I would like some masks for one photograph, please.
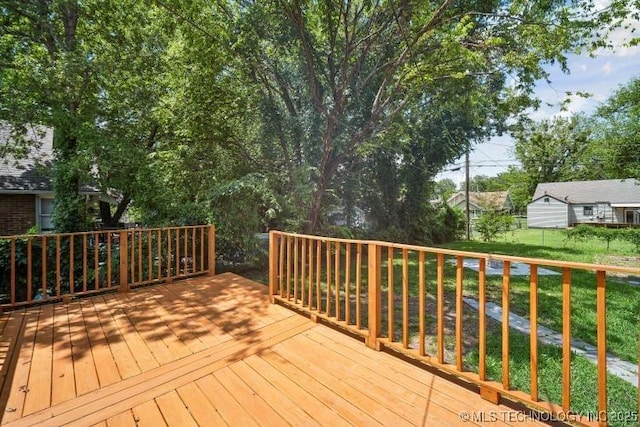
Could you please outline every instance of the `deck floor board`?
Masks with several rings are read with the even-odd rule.
[[[269,304],[266,286],[229,273],[136,289],[127,294],[107,294],[56,305],[45,305],[3,315],[0,319],[0,342],[7,343],[7,354],[3,360],[3,370],[11,370],[2,390],[2,426],[196,426],[375,425],[460,425],[460,411],[482,411],[493,413],[509,409],[482,400],[478,394],[385,353],[373,351],[357,340],[312,321],[283,306]],[[502,421],[492,425],[510,425]]]

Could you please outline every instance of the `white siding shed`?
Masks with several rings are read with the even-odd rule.
[[[570,225],[568,223],[569,217],[569,204],[566,202],[547,195],[545,195],[529,203],[527,207],[527,224],[529,228],[566,228]]]

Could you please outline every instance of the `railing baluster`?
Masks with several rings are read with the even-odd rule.
[[[183,231],[184,237],[184,255],[180,261],[182,264],[182,268],[184,268],[184,275],[190,274],[189,273],[189,233],[187,233],[188,229],[186,227]],[[140,231],[140,236],[142,239],[142,231]],[[142,254],[142,251],[139,252]]]
[[[82,242],[83,248],[83,292],[87,292],[88,278],[88,242],[87,233],[83,234],[83,240]]]
[[[196,244],[196,227],[192,227],[192,234],[191,238],[192,240],[192,248],[191,261],[192,273],[196,273],[198,271],[197,268]]]
[[[380,335],[381,325],[381,297],[380,282],[381,252],[381,247],[377,244],[369,242],[368,247],[368,328],[367,345],[371,348],[381,350],[377,339]]]
[[[100,233],[94,233],[94,287],[95,291],[99,289],[99,277],[100,273],[99,268],[99,243]]]
[[[136,270],[136,230],[132,228],[131,235],[129,241],[130,245],[129,252],[130,271],[131,275],[130,282],[132,284],[136,283],[136,278],[135,274]]]
[[[356,252],[356,296],[356,326],[359,331],[362,328],[361,315],[362,275],[362,243],[358,241]]]
[[[286,297],[289,301],[291,297],[291,271],[292,267],[291,262],[291,255],[292,245],[291,238],[288,234],[286,240],[287,241],[286,258],[287,267],[286,280]]]
[[[437,348],[437,355],[438,363],[444,363],[444,253],[438,253],[437,256]]]
[[[570,408],[571,372],[570,373],[571,363],[571,279],[571,269],[566,267],[563,270],[562,299],[563,333],[563,340],[562,387],[562,405],[563,411],[568,412]]]
[[[461,256],[456,256],[456,320],[455,325],[456,333],[456,367],[459,371],[463,371],[463,339],[462,335],[463,329],[463,290],[464,258]]]
[[[180,267],[180,228],[176,228],[175,231],[176,231],[175,242],[175,275],[178,276],[181,274]]]
[[[530,356],[531,388],[531,399],[538,402],[538,326],[538,266],[535,264],[531,264],[530,267]]]
[[[504,260],[503,265],[502,300],[502,383],[505,390],[510,390],[510,385],[509,340],[509,336],[510,292],[510,275],[511,265],[510,261]]]
[[[13,306],[16,302],[16,238],[11,238],[10,241],[10,304]]]
[[[204,227],[200,227],[200,270],[196,270],[196,260],[199,258],[194,256],[194,270],[198,271],[202,271],[205,269],[204,266],[204,234]],[[213,226],[210,226],[210,228],[213,233]]]
[[[479,314],[478,312],[479,320],[479,378],[482,382],[486,380],[486,258],[479,258],[479,284],[478,282],[479,289]]]
[[[129,281],[127,276],[128,272],[128,234],[127,230],[123,230],[119,232],[120,257],[119,261],[120,263],[120,278],[118,291],[121,293],[125,293],[129,291]],[[133,276],[132,279],[133,282]]]
[[[402,338],[403,346],[405,349],[409,347],[409,300],[408,267],[408,250],[405,248],[403,248],[402,253],[403,260],[402,269],[402,301],[403,319]]]
[[[281,297],[284,295],[284,278],[285,280],[284,271],[285,255],[286,237],[279,233],[279,256],[278,260],[279,266],[279,281],[278,292]]]
[[[351,243],[347,242],[345,251],[345,303],[345,320],[347,324],[351,324]]]
[[[107,271],[107,288],[111,287],[113,282],[112,275],[112,233],[107,231],[106,236],[106,247],[107,259],[106,263]]]
[[[69,237],[69,294],[71,295],[75,292],[74,286],[75,288],[74,281],[74,269],[75,247],[74,243],[75,241],[75,237],[72,233]]]
[[[144,280],[143,277],[143,249],[142,251],[143,245],[142,246],[143,236],[143,230],[140,229],[133,232],[137,234],[138,242],[138,282],[142,282]]]
[[[326,262],[327,266],[326,283],[327,288],[326,293],[326,312],[327,316],[331,316],[331,256],[331,251],[332,245],[327,239],[326,244]]]
[[[301,268],[300,281],[301,283],[300,288],[301,294],[300,298],[301,300],[301,304],[304,308],[305,303],[306,303],[305,299],[306,295],[305,289],[306,283],[306,245],[307,239],[302,237],[301,246]]]
[[[293,256],[293,299],[294,303],[298,303],[298,299],[299,291],[298,293],[299,281],[299,238],[294,236],[293,251],[294,251]]]
[[[56,237],[56,296],[60,298],[61,292],[61,236],[59,233]]]
[[[148,281],[152,281],[153,279],[153,272],[152,249],[152,238],[153,234],[151,230],[147,230],[146,234],[147,238],[147,249],[148,253],[147,260],[148,264],[147,272],[148,278],[147,276]]]
[[[596,274],[596,288],[597,338],[597,367],[598,389],[598,402],[599,426],[603,427],[607,425],[607,420],[605,415],[608,409],[607,402],[607,369],[606,334],[606,271],[599,270]]]
[[[316,310],[321,313],[321,273],[322,255],[321,251],[322,247],[322,241],[317,239],[316,244]]]
[[[27,240],[27,288],[26,293],[27,291],[27,297],[26,301],[29,302],[32,300],[32,289],[33,285],[32,280],[33,257],[32,250],[32,240],[33,240],[30,236]]]
[[[157,254],[157,278],[159,281],[162,277],[162,271],[161,273],[162,265],[162,233],[161,229],[158,229],[156,234]],[[201,235],[201,243],[202,245],[205,243]],[[204,251],[201,251],[201,254],[204,258]]]
[[[171,235],[171,228],[168,228],[167,231],[167,281],[170,281],[172,277],[173,276],[171,271],[172,269],[172,249],[171,244],[172,240]],[[209,269],[211,269],[211,265],[209,265]]]
[[[308,246],[308,261],[309,265],[308,272],[309,277],[308,278],[308,306],[311,311],[313,304],[313,283],[314,261],[313,251],[314,247],[314,241],[309,239]]]
[[[277,233],[273,229],[269,233],[269,294],[270,302],[273,303],[274,301],[274,297],[277,293],[278,281],[278,265],[280,261],[277,256],[279,253],[278,246],[281,239],[281,235]]]
[[[425,328],[426,306],[425,283],[425,252],[420,250],[419,254],[418,265],[419,309],[419,354],[423,357],[425,354]]]
[[[340,296],[341,292],[340,285],[340,255],[341,247],[340,242],[336,241],[335,244],[335,266],[334,270],[335,276],[335,312],[335,317],[338,322],[341,318],[341,303]]]
[[[394,272],[394,268],[393,264],[394,256],[394,248],[390,246],[387,249],[387,304],[388,338],[390,342],[394,342]]]
[[[42,298],[46,298],[48,294],[47,287],[47,247],[48,243],[45,235],[41,236],[42,248],[42,282],[41,287],[42,291]]]

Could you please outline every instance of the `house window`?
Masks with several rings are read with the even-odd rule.
[[[548,197],[544,197],[543,201],[546,203],[550,203],[550,198]]]
[[[584,206],[583,209],[583,215],[586,216],[593,216],[593,207],[591,206]]]
[[[38,224],[41,231],[50,231],[54,229],[52,217],[54,201],[52,198],[39,198],[37,206]]]

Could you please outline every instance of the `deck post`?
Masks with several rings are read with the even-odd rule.
[[[118,291],[121,293],[125,293],[129,292],[128,271],[128,232],[126,229],[119,232],[119,241],[120,253],[119,257],[120,273],[120,285]]]
[[[215,225],[209,225],[208,228],[208,275],[211,276],[215,275]]]
[[[380,335],[381,325],[381,316],[382,312],[381,305],[381,284],[380,280],[381,258],[381,248],[377,243],[371,242],[368,245],[368,330],[369,334],[366,339],[367,346],[378,351],[381,350],[382,346],[378,339]]]
[[[277,232],[274,230],[270,230],[269,233],[269,300],[271,304],[275,302],[274,296],[278,293],[277,286],[278,274],[277,276],[278,268],[278,248],[277,239],[279,238]]]

